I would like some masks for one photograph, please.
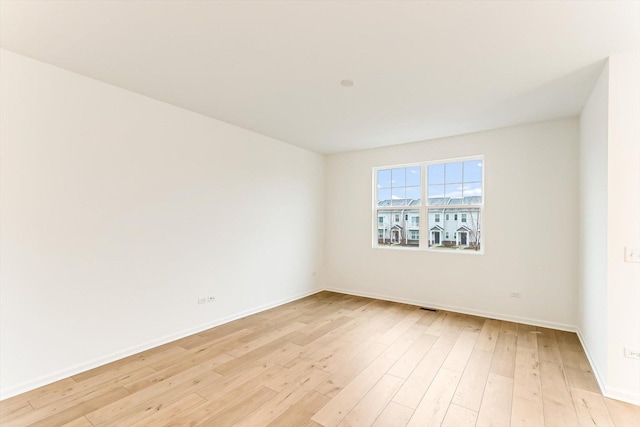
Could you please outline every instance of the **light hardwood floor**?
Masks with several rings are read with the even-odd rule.
[[[0,425],[5,426],[163,426],[205,425],[220,426],[380,426],[479,426],[605,426],[628,427],[640,426],[640,408],[602,397],[576,334],[443,311],[431,312],[412,306],[327,292],[323,292],[259,314],[247,317],[115,362],[0,402]]]

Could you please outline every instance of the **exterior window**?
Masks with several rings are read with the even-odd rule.
[[[455,161],[430,165],[427,168],[427,181],[428,226],[430,230],[438,228],[445,232],[445,239],[438,241],[430,239],[428,247],[439,250],[461,250],[480,251],[482,247],[481,242],[482,236],[481,229],[482,209],[484,204],[483,195],[483,160],[478,158],[473,160]],[[436,220],[440,215],[444,215],[444,224]],[[457,223],[458,215],[460,215],[461,223]],[[449,221],[450,215],[453,217],[453,221]]]
[[[374,197],[373,206],[373,245],[377,247],[405,247],[437,251],[456,251],[465,253],[482,252],[482,211],[484,207],[484,160],[481,156],[459,159],[375,168],[373,172]],[[421,222],[420,217],[427,219]]]

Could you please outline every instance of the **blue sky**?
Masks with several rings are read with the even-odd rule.
[[[470,160],[472,161],[435,164],[427,166],[428,192],[428,197],[444,197],[457,198],[482,195],[482,160]],[[421,195],[421,169],[418,165],[414,167],[386,169],[378,170],[377,179],[378,200],[420,199]]]

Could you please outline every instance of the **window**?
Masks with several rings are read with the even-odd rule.
[[[374,247],[407,247],[441,251],[479,252],[483,249],[481,228],[482,212],[484,205],[484,160],[481,156],[434,162],[428,162],[406,165],[375,168],[373,172],[374,198],[373,208],[374,228]],[[421,216],[427,220],[421,221]]]

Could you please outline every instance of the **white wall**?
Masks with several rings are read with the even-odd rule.
[[[319,155],[5,51],[1,52],[1,179],[0,374],[3,398],[229,319],[313,292],[321,287],[311,272],[321,273],[324,239],[324,158]],[[197,296],[216,295],[217,302],[197,306]]]
[[[579,151],[580,179],[580,222],[579,305],[578,328],[585,347],[589,350],[589,355],[600,383],[606,383],[607,363],[607,347],[601,343],[607,343],[607,226],[608,220],[607,216],[608,130],[609,75],[607,62],[580,116],[580,147]]]
[[[327,157],[327,205],[326,286],[331,289],[514,320],[566,329],[574,329],[577,315],[578,233],[578,119],[566,119],[392,147],[334,155]],[[444,159],[485,154],[484,256],[387,249],[371,248],[372,167],[422,161]],[[510,291],[521,291],[522,299],[510,298]]]
[[[640,263],[624,263],[624,247],[640,248],[640,52],[612,55],[609,60],[609,125],[608,158],[608,291],[607,311],[608,315],[608,367],[606,391],[609,395],[640,405],[640,361],[624,357],[624,346],[640,351]]]
[[[640,53],[635,53],[611,55],[580,116],[580,190],[581,224],[579,297],[580,312],[578,330],[605,395],[640,405],[640,361],[624,357],[624,347],[636,350],[640,349],[640,264],[624,262],[624,247],[640,248]]]

